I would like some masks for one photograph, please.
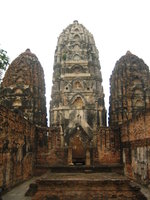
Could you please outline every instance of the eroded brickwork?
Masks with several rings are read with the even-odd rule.
[[[119,131],[114,129],[108,128],[104,127],[106,128],[101,128],[99,129],[97,135],[96,133],[95,143],[96,141],[95,149],[93,157],[94,163],[94,165],[109,164],[119,163],[121,162],[120,145]]]
[[[17,112],[21,114],[32,122],[40,126],[45,126],[47,125],[46,114],[46,109],[45,88],[44,73],[41,65],[36,56],[28,49],[24,52],[25,53],[20,54],[11,64],[6,72],[2,84],[1,82],[0,95],[0,103],[13,111]]]
[[[63,135],[61,131],[61,127],[55,126],[57,127],[50,128],[47,140],[48,144],[48,149],[44,147],[46,152],[43,148],[39,148],[39,151],[37,159],[39,165],[52,166],[58,166],[71,165],[75,164],[76,159],[78,159],[78,162],[83,162],[83,164],[91,166],[91,165],[98,166],[102,164],[116,164],[121,162],[120,149],[120,141],[119,134],[118,130],[114,130],[106,127],[100,129],[93,133],[93,139],[90,144],[88,143],[83,146],[81,142],[78,137],[73,137],[72,142],[70,146],[64,146],[64,139]]]
[[[35,129],[34,125],[29,122],[23,118],[23,117],[18,114],[15,113],[0,105],[0,188],[6,189],[15,185],[18,183],[28,179],[32,176],[33,172],[33,165],[35,158],[35,147],[34,145]]]
[[[51,95],[52,99],[50,105],[50,122],[51,126],[58,124],[62,126],[63,132],[65,135],[65,140],[67,140],[78,125],[82,127],[85,131],[86,134],[90,139],[93,129],[106,125],[106,113],[104,101],[104,95],[103,91],[101,69],[99,61],[99,57],[97,48],[96,48],[94,39],[92,35],[83,25],[78,23],[78,21],[74,21],[74,23],[69,25],[60,35],[58,39],[58,42],[55,53],[54,67],[53,80],[52,93]]]
[[[129,52],[117,62],[110,79],[110,92],[109,127],[106,127],[106,112],[104,100],[101,71],[98,52],[92,35],[83,25],[75,21],[70,25],[59,36],[55,54],[52,93],[52,99],[50,103],[50,128],[47,126],[46,113],[45,87],[43,70],[36,56],[28,49],[12,62],[6,73],[0,89],[0,122],[0,187],[5,189],[11,187],[20,182],[29,178],[33,173],[40,174],[50,168],[61,169],[76,169],[76,165],[84,165],[83,169],[97,169],[101,166],[105,167],[117,166],[121,167],[123,161],[125,175],[141,183],[150,185],[150,127],[149,123],[150,119],[150,87],[149,68],[142,60]],[[132,187],[127,180],[121,181],[113,182],[111,178],[107,181],[99,181],[99,185],[93,180],[95,179],[81,182],[75,179],[71,182],[67,181],[56,181],[50,180],[38,181],[39,187],[37,194],[33,198],[34,200],[38,199],[87,199],[91,200],[98,199],[139,199],[143,198],[136,187]],[[75,188],[75,192],[71,191]]]
[[[112,73],[110,80],[110,99],[109,118],[109,122],[110,126],[114,126],[119,125],[135,116],[139,113],[145,111],[148,107],[149,109],[150,101],[150,94],[149,90],[150,82],[149,70],[148,66],[144,63],[144,61],[128,51],[128,52],[117,61],[116,65]]]
[[[109,123],[111,127],[116,127],[120,131],[120,135],[121,139],[120,141],[125,174],[129,177],[144,184],[150,184],[150,133],[150,128],[149,124],[150,116],[150,112],[149,108],[150,104],[150,84],[149,69],[142,59],[140,59],[136,56],[129,52],[124,56],[117,62],[110,79],[110,86],[111,84],[110,92],[110,96]]]
[[[102,173],[103,174],[99,174],[95,173],[97,174],[69,174],[71,175],[65,174],[54,174],[56,175],[49,174],[49,176],[37,181],[38,187],[38,191],[32,199],[33,200],[72,200],[101,200],[105,199],[114,200],[112,199],[121,200],[146,200],[146,198],[140,192],[139,188],[134,185],[130,184],[128,180],[126,179],[122,179],[122,177],[113,175],[111,174],[107,175]]]
[[[92,35],[83,25],[78,23],[78,21],[74,21],[72,25],[71,23],[59,36],[55,54],[54,67],[53,80],[52,93],[51,95],[52,99],[50,103],[50,121],[51,129],[57,126],[60,130],[59,134],[54,133],[54,135],[50,133],[52,146],[58,151],[64,151],[64,157],[67,151],[67,163],[71,165],[75,162],[81,162],[89,166],[93,161],[97,151],[97,145],[94,137],[94,134],[98,134],[98,128],[106,126],[106,111],[104,101],[104,95],[102,83],[101,69],[99,59],[98,51],[95,45],[94,39]]]
[[[125,168],[124,170],[126,175],[140,183],[146,184],[150,184],[150,122],[150,112],[149,109],[146,113],[142,114],[136,118],[133,119],[122,126],[121,131],[122,135],[121,139],[123,151],[123,161]]]

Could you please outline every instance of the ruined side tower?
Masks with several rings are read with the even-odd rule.
[[[44,73],[41,65],[36,56],[28,49],[27,50],[16,58],[11,64],[6,72],[5,76],[1,85],[0,98],[0,103],[13,111],[18,112],[24,116],[24,117],[37,125],[42,126],[47,126],[46,111],[45,86],[44,75]]]
[[[64,135],[65,143],[69,145],[70,138],[74,137],[78,131],[78,135],[83,139],[84,137],[84,142],[88,141],[92,139],[93,131],[98,128],[106,125],[106,112],[104,102],[104,96],[102,84],[102,78],[100,68],[99,58],[97,49],[92,35],[83,25],[78,23],[78,21],[74,21],[73,24],[69,25],[61,34],[58,39],[58,42],[55,53],[54,68],[53,79],[53,83],[50,106],[50,123],[51,127],[58,125],[62,127],[62,131]]]
[[[149,69],[142,59],[139,58],[135,55],[128,51],[126,55],[122,56],[116,64],[110,79],[110,99],[109,118],[109,122],[110,126],[113,126],[120,125],[126,121],[136,116],[141,112],[145,112],[148,107],[149,109],[150,95],[149,90],[150,82]]]

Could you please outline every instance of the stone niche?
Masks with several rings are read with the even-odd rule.
[[[89,147],[90,141],[88,137],[87,138],[86,133],[79,129],[79,126],[74,134],[73,132],[73,136],[72,134],[69,139],[68,156],[68,165],[77,164],[77,163],[81,163],[85,165],[90,165],[90,154]]]

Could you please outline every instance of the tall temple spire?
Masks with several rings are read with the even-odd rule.
[[[53,81],[52,93],[51,95],[52,99],[50,105],[50,122],[51,126],[56,125],[61,125],[63,130],[64,135],[68,138],[78,129],[80,128],[88,138],[92,137],[93,130],[99,127],[106,125],[106,112],[104,102],[104,96],[102,84],[102,78],[100,68],[99,57],[98,53],[93,36],[82,24],[78,23],[78,21],[74,21],[73,24],[69,25],[59,36],[55,54]]]

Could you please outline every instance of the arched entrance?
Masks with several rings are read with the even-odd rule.
[[[73,164],[77,165],[78,164],[83,164],[83,165],[85,164],[86,156],[86,152],[85,147],[79,135],[74,136],[76,137],[71,138],[70,145],[70,146],[72,149],[72,160]]]

